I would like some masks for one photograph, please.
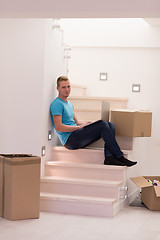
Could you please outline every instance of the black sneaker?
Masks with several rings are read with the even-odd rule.
[[[118,158],[119,161],[128,167],[130,167],[137,164],[137,162],[131,161],[127,159],[123,156],[119,157],[121,158]]]
[[[107,156],[109,157],[106,157],[104,161],[104,165],[112,165],[121,166],[125,166],[125,164],[116,159],[112,156]]]

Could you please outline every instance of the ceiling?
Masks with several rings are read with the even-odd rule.
[[[160,18],[160,0],[56,0],[0,0],[0,17],[3,18],[21,17],[34,18],[148,18]]]

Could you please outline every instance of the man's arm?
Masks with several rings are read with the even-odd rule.
[[[77,117],[74,115],[74,118],[75,122],[78,126],[83,125],[85,124],[83,123],[78,121]]]
[[[78,126],[83,125],[83,127],[87,125],[93,123],[91,121],[85,122],[79,122],[76,116],[74,114],[74,118],[75,122]]]
[[[84,126],[83,124],[78,126],[72,126],[66,125],[62,123],[62,116],[60,115],[53,115],[53,118],[56,130],[60,132],[69,132],[77,130],[83,127]]]

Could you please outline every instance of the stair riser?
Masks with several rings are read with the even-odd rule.
[[[65,166],[58,166],[52,165],[54,166],[48,165],[46,165],[45,168],[45,175],[48,176],[59,176],[73,178],[78,178],[91,179],[102,180],[119,181],[123,181],[124,179],[124,175],[123,171],[119,171],[107,169],[94,169],[73,167]]]
[[[104,162],[104,153],[102,152],[97,154],[97,153],[94,154],[90,153],[86,153],[88,152],[84,150],[83,152],[82,152],[78,150],[68,150],[64,151],[53,151],[53,156],[52,160],[55,161],[64,161],[75,162],[88,163],[99,164],[103,164]]]
[[[88,120],[92,121],[96,121],[101,119],[101,112],[99,111],[95,112],[97,111],[89,111],[91,110],[85,111],[80,111],[77,109],[75,109],[75,113],[77,118],[81,121],[90,121]]]
[[[102,100],[94,99],[96,100],[82,99],[76,99],[72,98],[70,99],[69,97],[69,101],[73,104],[75,108],[82,108],[93,109],[97,109],[101,110],[102,104]]]
[[[59,161],[74,162],[85,163],[100,164],[104,164],[104,154],[103,150],[97,153],[95,150],[95,152],[91,152],[87,149],[85,150],[79,149],[81,150],[70,150],[66,149],[65,151],[57,150],[58,151],[53,151],[53,156],[52,160],[55,161]],[[125,158],[126,157],[128,156],[124,154]]]
[[[118,197],[119,189],[118,187],[112,186],[99,186],[88,184],[82,184],[84,183],[78,184],[67,183],[53,182],[45,182],[41,181],[41,192],[58,194],[73,195],[80,196],[97,197],[97,196],[101,198],[116,198]]]
[[[78,202],[74,201],[76,202],[54,200],[49,200],[41,199],[40,204],[40,209],[41,211],[57,213],[68,214],[80,215],[87,216],[107,217],[113,217],[113,209],[112,204],[103,204]]]

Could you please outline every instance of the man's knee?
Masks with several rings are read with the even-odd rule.
[[[112,122],[108,122],[103,120],[97,120],[99,121],[95,122],[97,126],[99,126],[102,130],[105,129],[111,129],[113,132],[115,129],[114,124]]]
[[[102,128],[104,128],[111,129],[114,133],[115,131],[115,127],[113,122],[109,122],[102,120],[100,120],[100,124]]]
[[[109,125],[111,129],[115,130],[115,127],[113,122],[108,122]]]
[[[103,120],[101,120],[99,121],[101,126],[107,128],[105,127],[109,128],[110,127],[108,122]]]

